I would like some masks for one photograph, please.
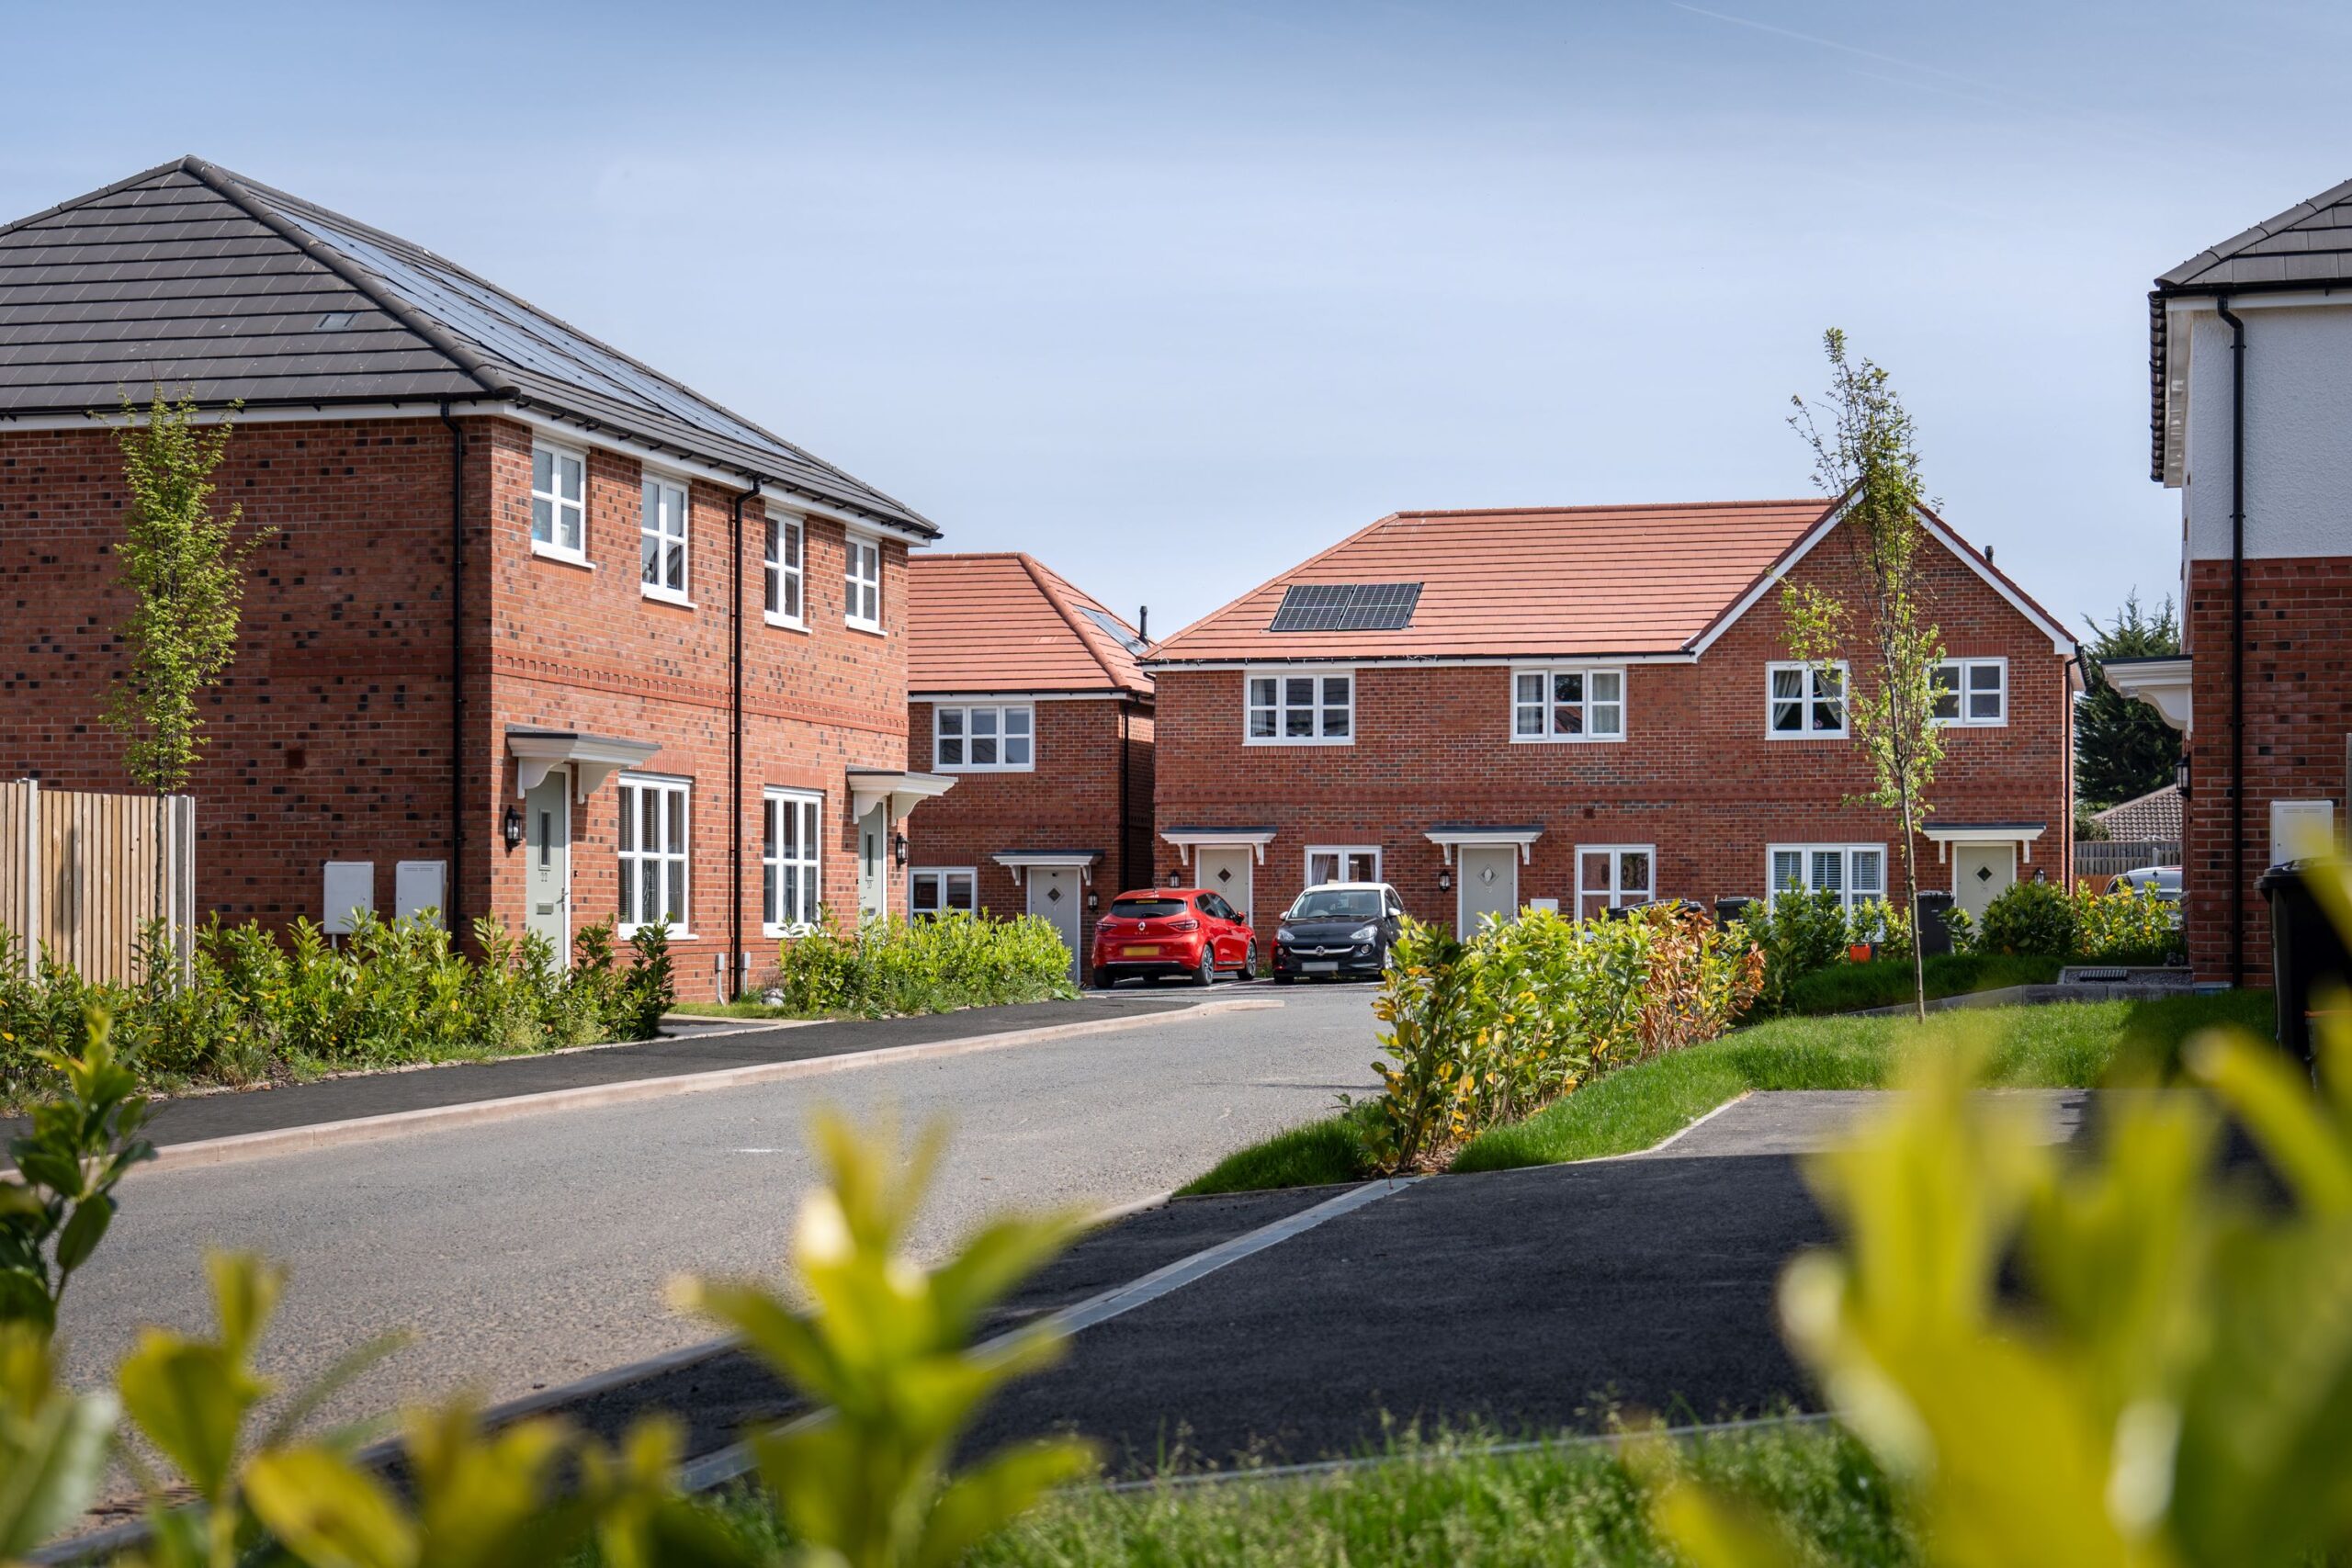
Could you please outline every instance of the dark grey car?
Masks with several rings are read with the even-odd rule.
[[[1389,947],[1398,934],[1403,913],[1400,897],[1388,884],[1331,883],[1306,888],[1282,917],[1275,935],[1272,975],[1276,984],[1288,984],[1301,977],[1378,977],[1385,968]]]

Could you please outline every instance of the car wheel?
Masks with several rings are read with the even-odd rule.
[[[1192,976],[1192,983],[1197,987],[1207,987],[1213,986],[1216,980],[1216,969],[1214,944],[1204,940],[1198,964]]]
[[[1244,979],[1253,979],[1257,976],[1259,965],[1258,948],[1253,937],[1248,946],[1243,967],[1239,976]]]
[[[1289,973],[1278,970],[1272,976],[1273,983],[1277,986],[1288,986],[1294,984],[1295,976]]]
[[[1092,972],[1092,983],[1095,988],[1104,990],[1114,988],[1117,983],[1115,975],[1105,966],[1096,966]]]

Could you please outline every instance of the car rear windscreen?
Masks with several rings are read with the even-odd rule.
[[[1287,918],[1294,919],[1376,919],[1381,915],[1381,897],[1377,892],[1369,890],[1333,890],[1303,894],[1288,912]]]
[[[1143,919],[1173,916],[1186,911],[1187,906],[1182,900],[1174,898],[1115,898],[1109,911],[1113,918]]]

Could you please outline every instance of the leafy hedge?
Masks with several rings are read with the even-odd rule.
[[[778,969],[769,987],[770,998],[791,1012],[808,1015],[876,1017],[950,1011],[969,1007],[1075,998],[1069,951],[1052,924],[1035,916],[1003,921],[956,912],[910,921],[895,917],[844,930],[829,911],[816,930],[780,943]]]
[[[1961,919],[1955,931],[1955,947],[1975,953],[2056,957],[2121,965],[2161,965],[2178,962],[2186,951],[2178,908],[2145,887],[2100,894],[2086,882],[2070,890],[2050,883],[2019,882],[2009,886],[1989,905],[1979,927]]]
[[[1737,927],[1722,931],[1704,914],[1659,906],[1620,919],[1577,921],[1549,911],[1531,911],[1511,924],[1489,924],[1467,941],[1410,920],[1393,947],[1374,1015],[1390,1028],[1379,1037],[1387,1061],[1374,1064],[1384,1090],[1361,1114],[1366,1151],[1380,1172],[1441,1167],[1447,1153],[1487,1127],[1525,1116],[1600,1074],[1722,1033],[1761,984],[1764,959]]]
[[[437,921],[363,919],[339,945],[308,920],[299,920],[280,938],[254,921],[231,927],[215,919],[198,932],[188,981],[181,985],[158,928],[142,942],[139,984],[126,987],[89,981],[43,951],[34,976],[25,976],[17,939],[0,930],[0,1102],[19,1103],[54,1086],[40,1053],[78,1054],[93,1009],[111,1016],[115,1050],[145,1086],[244,1084],[271,1078],[654,1036],[673,995],[665,929],[639,928],[627,965],[619,964],[610,923],[581,930],[570,968],[558,966],[551,946],[534,932],[516,940],[493,918],[475,921],[479,960],[458,951]]]

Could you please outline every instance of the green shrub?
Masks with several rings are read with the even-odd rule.
[[[2073,896],[2076,922],[2076,954],[2089,962],[2131,965],[2162,965],[2177,962],[2186,955],[2177,907],[2159,897],[2154,888],[2138,888],[2106,894],[2096,893],[2086,885]]]
[[[1410,920],[1394,945],[1374,1012],[1384,1024],[1381,1096],[1363,1105],[1342,1099],[1361,1122],[1364,1149],[1375,1169],[1386,1172],[1440,1165],[1445,1153],[1487,1127],[1525,1116],[1601,1073],[1720,1034],[1754,998],[1766,964],[1738,926],[1721,931],[1707,916],[1659,907],[1624,919],[1578,922],[1547,911],[1531,911],[1512,924],[1489,924],[1468,942]]]
[[[910,921],[894,917],[844,931],[828,910],[814,930],[781,943],[774,993],[778,1003],[792,1012],[811,1015],[896,1016],[1073,997],[1070,953],[1051,923],[1035,916],[1002,921],[957,912]]]
[[[2074,902],[2064,888],[2053,883],[2022,881],[2013,884],[1992,901],[1984,913],[1977,934],[1976,950],[1981,953],[2031,956],[2064,957],[2075,951],[2076,918]]]

